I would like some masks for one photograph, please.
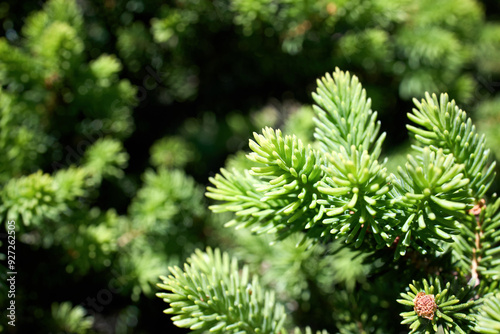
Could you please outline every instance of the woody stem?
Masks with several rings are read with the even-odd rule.
[[[481,222],[479,216],[480,215],[475,215],[477,227],[478,227],[475,234],[475,246],[472,251],[472,258],[471,273],[472,279],[474,279],[476,287],[479,283],[479,278],[478,267],[479,263],[481,260],[481,255],[478,254],[481,248],[481,239],[482,235]]]

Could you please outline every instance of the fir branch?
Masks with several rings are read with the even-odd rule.
[[[421,126],[422,128],[411,125],[407,125],[408,130],[412,132],[415,138],[421,145],[428,146],[435,150],[442,149],[445,154],[453,154],[457,163],[464,164],[463,175],[471,181],[468,186],[472,191],[472,195],[477,201],[483,197],[491,185],[494,179],[496,162],[492,162],[489,166],[490,150],[485,148],[485,136],[477,133],[475,127],[464,111],[457,107],[454,100],[450,101],[447,94],[441,94],[439,101],[434,93],[432,96],[427,93],[424,99],[420,102],[414,99],[416,107],[408,115],[409,119]],[[415,146],[419,152],[423,149]]]
[[[385,133],[379,136],[380,122],[376,120],[378,114],[370,109],[371,100],[366,98],[366,92],[362,87],[357,78],[336,68],[333,77],[327,73],[318,83],[317,92],[312,94],[316,104],[314,110],[316,114],[315,123],[315,138],[319,140],[321,149],[327,154],[327,163],[323,166],[326,176],[318,189],[324,196],[319,203],[325,206],[325,212],[330,218],[324,218],[323,222],[337,238],[345,236],[348,243],[354,242],[357,248],[363,243],[367,234],[372,234],[378,246],[390,245],[396,237],[391,234],[392,229],[387,220],[393,214],[385,203],[385,195],[390,189],[387,182],[387,174],[383,163],[378,162]]]
[[[59,332],[81,334],[91,333],[91,329],[94,322],[94,318],[86,315],[86,311],[81,305],[74,306],[69,302],[64,302],[60,303],[52,303],[51,307],[52,323],[52,330]]]
[[[469,333],[473,328],[475,324],[475,319],[471,312],[476,302],[472,299],[470,287],[463,287],[458,290],[448,282],[443,290],[442,284],[439,278],[435,278],[428,281],[424,279],[420,282],[413,281],[409,286],[409,291],[400,294],[403,299],[396,300],[401,304],[413,307],[413,311],[405,312],[400,314],[404,319],[401,323],[410,325],[410,334],[415,333],[421,333],[423,334],[444,332],[446,334],[452,334],[456,333],[463,334]]]
[[[462,270],[474,280],[479,285],[481,272],[489,269],[489,263],[481,264],[484,254],[491,244],[498,245],[498,240],[491,240],[491,233],[485,238],[484,233],[485,215],[481,213],[483,207],[486,203],[484,197],[494,180],[496,174],[494,170],[496,165],[495,161],[488,165],[490,158],[490,150],[485,147],[485,136],[477,133],[475,127],[464,111],[458,108],[453,100],[449,101],[447,94],[441,94],[439,102],[436,95],[426,94],[426,98],[420,102],[413,100],[417,107],[408,117],[423,128],[407,125],[408,129],[414,134],[415,138],[420,144],[427,145],[434,150],[442,149],[447,154],[451,154],[455,157],[456,161],[464,166],[462,171],[465,177],[470,180],[465,189],[470,189],[473,198],[476,206],[469,211],[470,215],[462,218],[462,228],[458,230],[460,234],[453,237],[454,241],[453,247]],[[490,209],[489,214],[490,220],[493,213]],[[420,153],[423,148],[415,147]]]
[[[405,247],[411,246],[425,253],[425,248],[431,248],[439,251],[443,251],[436,240],[452,242],[452,235],[460,232],[461,225],[458,219],[465,218],[465,210],[472,201],[465,187],[469,183],[469,179],[465,178],[463,174],[464,165],[456,164],[452,154],[445,155],[442,149],[434,151],[427,147],[423,147],[420,159],[409,155],[405,168],[399,167],[398,172],[400,179],[392,174],[395,192],[402,195],[396,197],[391,201],[394,205],[401,208],[403,225],[401,227],[401,240],[398,244],[398,251],[401,256],[406,252]]]
[[[230,171],[222,168],[220,173],[208,180],[216,187],[207,187],[206,196],[215,200],[227,202],[223,204],[216,204],[209,207],[214,213],[229,212],[236,212],[236,217],[227,223],[225,227],[234,226],[241,226],[248,227],[254,225],[252,230],[262,232],[274,230],[274,225],[269,222],[278,221],[280,217],[274,214],[276,210],[272,209],[270,203],[260,201],[261,196],[255,186],[259,184],[258,180],[254,177],[246,170],[242,173],[236,170]]]
[[[60,216],[68,207],[66,202],[62,195],[68,195],[68,199],[74,196],[68,193],[59,193],[57,189],[57,185],[51,175],[39,171],[23,177],[11,179],[5,186],[0,194],[1,200],[0,212],[10,219],[19,220],[24,226],[28,226],[32,225],[39,226],[46,220],[57,221]]]
[[[255,176],[263,180],[270,180],[265,184],[256,189],[256,190],[263,194],[261,201],[280,199],[287,197],[291,197],[290,204],[282,210],[286,215],[304,206],[314,209],[317,205],[317,192],[315,189],[316,184],[320,179],[322,175],[321,166],[321,160],[316,152],[314,152],[310,146],[305,147],[300,140],[293,136],[287,136],[283,137],[280,130],[275,131],[270,128],[265,128],[262,135],[254,134],[255,141],[250,141],[250,147],[254,152],[247,155],[248,159],[256,163],[264,164],[264,167],[252,167],[250,174]]]
[[[263,167],[252,167],[250,174],[258,178],[262,182],[256,189],[261,195],[260,201],[272,203],[275,201],[280,203],[275,213],[282,216],[286,221],[287,227],[293,224],[292,230],[309,229],[322,218],[322,209],[318,204],[318,182],[322,177],[322,157],[309,146],[304,146],[301,141],[294,136],[283,136],[280,130],[274,130],[270,128],[265,128],[262,135],[254,134],[255,141],[250,141],[250,148],[254,151],[247,155],[248,159],[256,163],[263,164]]]
[[[323,220],[323,224],[327,224],[331,228],[330,232],[337,238],[345,236],[347,244],[355,241],[355,246],[359,247],[367,233],[372,233],[378,245],[391,244],[395,238],[389,234],[392,229],[388,224],[388,218],[391,214],[384,197],[390,189],[387,180],[387,174],[386,169],[370,156],[366,150],[361,152],[353,145],[350,149],[350,155],[345,148],[341,147],[339,152],[333,152],[327,155],[329,164],[323,167],[327,176],[320,184],[319,191],[325,195],[319,203],[325,206],[326,215],[334,218],[327,218]]]
[[[319,223],[325,209],[317,203],[321,195],[317,189],[318,181],[322,178],[323,172],[321,168],[323,161],[319,154],[309,146],[304,146],[300,140],[294,136],[283,136],[280,130],[265,128],[262,135],[254,134],[255,141],[250,141],[250,148],[254,151],[247,155],[248,159],[256,164],[265,165],[253,167],[244,174],[234,171],[221,170],[222,175],[217,175],[209,180],[216,186],[207,188],[207,197],[228,202],[209,207],[214,212],[232,211],[236,213],[236,218],[230,222],[226,226],[238,224],[249,227],[253,225],[252,230],[259,233],[270,232],[279,232],[279,237],[283,238],[296,231],[307,230],[308,236],[319,237],[324,231],[324,227]]]
[[[163,167],[156,171],[152,170],[147,170],[142,176],[144,183],[143,187],[139,189],[129,208],[131,216],[137,220],[137,228],[153,231],[158,235],[166,233],[171,229],[176,230],[179,234],[183,228],[180,223],[183,219],[174,219],[176,218],[186,216],[185,211],[189,211],[190,219],[202,216],[205,210],[204,205],[203,191],[195,181],[182,170],[174,169],[168,169]],[[192,224],[189,224],[192,229]]]
[[[127,166],[129,155],[125,151],[123,145],[119,140],[108,138],[103,138],[98,140],[90,147],[86,150],[83,159],[83,166],[92,177],[94,183],[100,183],[103,178],[110,177],[121,178],[125,175],[123,169]]]
[[[249,279],[248,267],[244,266],[240,272],[235,258],[230,259],[228,253],[222,253],[217,249],[207,248],[206,253],[198,250],[187,260],[189,264],[185,264],[184,271],[177,267],[170,268],[171,275],[167,277],[161,277],[163,283],[157,285],[170,293],[158,293],[157,296],[171,305],[164,312],[168,314],[175,314],[172,319],[177,327],[190,328],[195,333],[201,333],[207,331],[218,333],[279,333],[285,319],[284,308],[275,302],[274,293],[263,290],[256,275]]]
[[[216,188],[208,187],[207,196],[228,203],[211,207],[215,211],[236,211],[238,216],[231,224],[238,222],[245,226],[256,225],[253,230],[260,232],[280,231],[280,237],[288,236],[291,232],[306,230],[308,237],[325,238],[332,234],[337,238],[347,236],[347,242],[354,242],[359,248],[366,234],[373,234],[378,246],[390,245],[396,237],[387,232],[393,230],[388,224],[388,218],[393,214],[386,208],[385,195],[389,190],[385,167],[377,161],[385,135],[378,136],[380,125],[370,107],[370,102],[356,77],[337,69],[333,76],[327,75],[318,84],[318,93],[313,96],[320,106],[316,106],[316,136],[322,144],[324,157],[309,146],[305,147],[295,136],[282,136],[281,131],[268,128],[264,129],[262,135],[255,134],[255,141],[250,141],[250,148],[254,151],[247,156],[254,163],[265,165],[261,167],[252,167],[250,174],[255,177],[236,178],[223,170],[226,181],[220,176],[210,179]]]
[[[477,323],[473,330],[482,334],[495,334],[500,332],[500,293],[495,293],[497,294],[492,294],[484,298],[484,299],[476,314],[476,321]]]
[[[415,102],[417,107],[408,117],[424,128],[408,126],[422,146],[414,146],[418,157],[409,156],[406,166],[398,169],[398,176],[387,174],[385,163],[378,160],[385,134],[379,135],[380,125],[361,85],[356,77],[336,69],[333,75],[327,74],[320,80],[314,98],[317,104],[314,108],[316,128],[315,137],[320,143],[319,152],[305,146],[295,136],[283,136],[280,131],[267,128],[250,143],[251,153],[247,156],[252,162],[265,165],[243,173],[224,171],[211,180],[215,187],[208,187],[207,196],[225,202],[211,207],[214,212],[233,211],[237,217],[227,225],[251,226],[255,232],[278,232],[281,239],[294,232],[306,230],[306,236],[318,239],[341,238],[357,247],[365,246],[369,249],[397,245],[395,257],[403,256],[409,246],[424,254],[430,250],[442,252],[445,245],[458,239],[453,236],[464,234],[463,242],[477,253],[483,246],[476,243],[482,236],[474,234],[478,224],[471,224],[466,213],[488,188],[494,177],[494,163],[485,171],[489,153],[484,147],[484,137],[477,135],[470,119],[443,94],[439,103],[434,95],[421,103]],[[475,268],[479,266],[480,255],[472,255]]]
[[[315,120],[316,127],[314,137],[320,141],[322,150],[326,153],[339,152],[341,147],[345,148],[350,155],[351,146],[362,152],[367,151],[375,160],[379,156],[385,133],[378,135],[380,130],[380,121],[376,121],[377,113],[371,110],[371,100],[366,98],[366,92],[362,87],[357,77],[336,68],[332,78],[328,72],[321,80],[317,80],[317,90],[313,97],[317,105],[313,106],[316,116]]]

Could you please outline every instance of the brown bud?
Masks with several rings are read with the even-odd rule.
[[[483,199],[481,199],[473,208],[469,210],[469,214],[471,214],[477,216],[479,215],[486,205],[485,204],[485,200]]]
[[[418,316],[431,320],[433,320],[435,312],[437,309],[437,304],[436,306],[434,295],[430,294],[426,294],[423,292],[419,292],[413,301],[414,303],[414,310]]]

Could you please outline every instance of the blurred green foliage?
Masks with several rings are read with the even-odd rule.
[[[52,332],[147,333],[168,325],[153,295],[158,276],[166,274],[168,266],[182,263],[193,250],[208,244],[226,249],[246,261],[268,287],[274,288],[298,323],[314,318],[315,328],[345,324],[341,332],[356,332],[355,320],[374,316],[362,311],[365,301],[361,296],[371,289],[391,289],[383,280],[363,277],[367,266],[359,255],[337,250],[337,244],[294,248],[294,239],[270,248],[267,240],[223,229],[223,218],[210,215],[202,192],[208,178],[228,159],[228,166],[243,167],[248,162],[239,150],[247,147],[247,137],[267,125],[312,142],[311,95],[315,79],[338,66],[359,75],[373,100],[374,108],[384,110],[381,119],[389,135],[385,145],[397,155],[400,145],[407,145],[403,125],[411,97],[444,90],[475,118],[480,131],[487,133],[489,145],[499,157],[500,137],[498,132],[500,73],[500,7],[495,1],[407,0],[274,1],[264,0],[129,0],[37,1],[6,1],[0,4],[0,84],[0,209],[2,221],[16,219],[18,279],[16,293],[18,332]],[[0,304],[6,301],[4,270],[0,274]],[[393,307],[380,300],[381,316],[389,314]],[[338,287],[348,287],[352,294],[335,293]],[[7,252],[2,238],[0,257]],[[355,304],[357,312],[344,311]],[[94,316],[86,317],[81,306]],[[375,328],[379,320],[370,318]]]

